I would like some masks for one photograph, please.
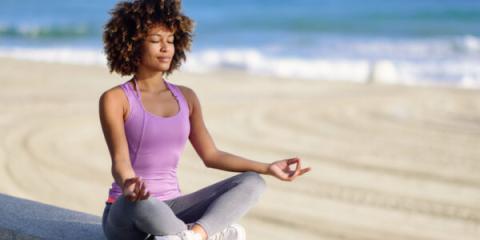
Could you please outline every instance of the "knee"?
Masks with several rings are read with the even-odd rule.
[[[168,222],[172,219],[168,219],[170,208],[164,203],[150,197],[148,199],[131,202],[132,219],[134,223],[137,228],[144,232],[150,233],[154,233],[157,235],[165,235],[170,234],[170,230],[167,228]]]
[[[123,205],[123,209],[124,213],[131,217],[133,219],[143,218],[148,215],[148,213],[153,211],[154,207],[153,198],[151,197],[147,198],[149,199],[133,201],[128,200],[125,196],[121,196],[116,200],[119,204]]]
[[[151,197],[147,198],[149,199],[142,200],[138,200],[133,202],[129,201],[129,203],[131,206],[130,208],[134,216],[142,216],[146,215],[150,212],[152,212],[155,207],[154,199]]]
[[[125,208],[129,209],[132,211],[137,211],[142,210],[149,207],[149,205],[152,205],[152,201],[153,199],[154,198],[150,197],[147,199],[143,200],[131,201],[126,197],[123,195],[122,195],[117,198],[116,202],[120,203],[125,206]]]
[[[241,184],[242,184],[247,187],[250,191],[259,193],[259,194],[263,192],[266,188],[266,182],[262,176],[259,173],[251,171],[247,171],[247,172],[242,173],[242,179]]]

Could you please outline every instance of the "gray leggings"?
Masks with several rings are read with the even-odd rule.
[[[115,239],[119,240],[126,239],[144,239],[150,234],[156,236],[173,235],[188,229],[186,224],[193,223],[201,225],[210,236],[222,230],[243,216],[258,200],[266,185],[265,180],[256,172],[248,171],[233,176],[189,194],[163,201],[150,197],[148,199],[132,202],[121,196],[112,204],[106,204],[102,219],[102,225],[104,233],[109,240]]]

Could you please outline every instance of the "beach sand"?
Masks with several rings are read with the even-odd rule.
[[[264,176],[267,182],[267,189],[258,202],[239,222],[246,227],[249,240],[387,239],[439,239],[480,240],[480,92],[475,90],[434,87],[414,87],[391,85],[374,85],[340,82],[274,78],[232,71],[224,71],[205,74],[177,73],[168,78],[170,82],[188,86],[195,90],[200,99],[206,124],[219,149],[257,161],[268,162],[298,156],[313,170],[292,182],[283,182],[271,176]],[[111,181],[109,155],[100,126],[98,114],[98,99],[102,92],[127,80],[109,72],[105,67],[33,62],[2,58],[0,62],[0,140],[0,192],[101,216]],[[238,173],[207,169],[188,142],[178,170],[182,193],[189,193]]]

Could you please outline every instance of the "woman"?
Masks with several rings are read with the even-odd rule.
[[[180,1],[142,0],[118,3],[111,13],[111,18],[105,26],[104,37],[104,45],[110,71],[125,75],[133,75],[132,79],[103,93],[99,101],[99,111],[102,128],[112,161],[112,173],[114,180],[110,189],[103,215],[102,226],[107,239],[245,239],[244,229],[238,224],[232,223],[241,217],[254,205],[265,188],[265,181],[259,174],[271,175],[285,181],[290,181],[310,170],[310,168],[301,169],[298,157],[273,162],[269,164],[249,160],[217,149],[203,121],[200,103],[194,91],[187,87],[168,82],[163,76],[172,73],[186,58],[185,52],[190,49],[193,26],[193,21],[180,11]],[[186,143],[188,139],[207,167],[241,173],[186,195],[182,194],[178,185],[176,171],[180,155]],[[289,165],[297,163],[296,169],[291,172]]]

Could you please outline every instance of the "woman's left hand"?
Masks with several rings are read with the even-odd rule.
[[[267,175],[268,174],[274,176],[281,180],[286,181],[292,181],[297,177],[302,175],[311,170],[311,168],[309,167],[302,169],[301,166],[300,162],[301,162],[300,158],[294,157],[296,158],[292,158],[283,160],[276,161],[270,164],[269,163]],[[289,166],[296,163],[296,168],[295,170],[291,170]]]

